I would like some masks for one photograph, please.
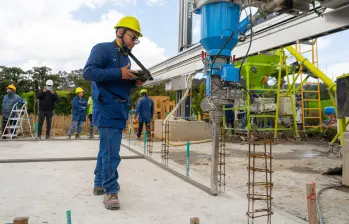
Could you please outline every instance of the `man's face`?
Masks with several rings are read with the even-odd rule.
[[[139,43],[138,37],[139,39],[139,34],[136,32],[132,30],[127,30],[124,36],[124,41],[128,49],[132,49],[135,45]]]
[[[11,94],[13,90],[9,88],[7,90],[8,95],[9,94]]]
[[[79,92],[78,95],[80,97],[84,96],[83,95],[83,92]]]

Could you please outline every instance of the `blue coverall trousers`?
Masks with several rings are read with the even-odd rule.
[[[98,127],[100,138],[100,145],[99,152],[97,157],[97,161],[94,173],[95,174],[94,185],[95,188],[99,188],[104,187],[104,193],[109,194],[114,193],[118,193],[118,177],[119,177],[117,169],[121,161],[120,156],[120,149],[122,137],[122,129],[114,128],[108,128]]]

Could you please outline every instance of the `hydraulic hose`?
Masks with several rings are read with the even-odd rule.
[[[179,107],[185,100],[192,86],[192,80],[196,74],[196,72],[192,73],[188,76],[187,82],[187,86],[185,94],[183,95],[181,99],[171,112],[170,112],[164,120],[163,122],[164,126],[166,123],[170,118],[173,114],[173,113],[177,111]]]
[[[330,186],[322,188],[316,195],[316,201],[317,211],[319,222],[321,224],[323,224],[323,219],[322,214],[320,209],[319,200],[320,194],[325,190],[335,188],[344,187],[344,185],[332,185],[334,186]]]

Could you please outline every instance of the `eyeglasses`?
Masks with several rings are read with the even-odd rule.
[[[140,41],[139,42],[138,37],[127,32],[126,33],[127,35],[131,37],[132,41],[136,44],[138,44]]]

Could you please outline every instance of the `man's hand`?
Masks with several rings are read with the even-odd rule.
[[[54,90],[52,89],[49,91],[52,93],[54,93]]]
[[[127,80],[131,79],[135,79],[137,77],[132,73],[136,73],[136,71],[131,70],[127,69],[130,67],[130,62],[129,64],[122,68],[121,69],[122,75],[122,79]]]
[[[136,86],[138,86],[138,87],[143,85],[145,83],[140,80],[136,80]]]

